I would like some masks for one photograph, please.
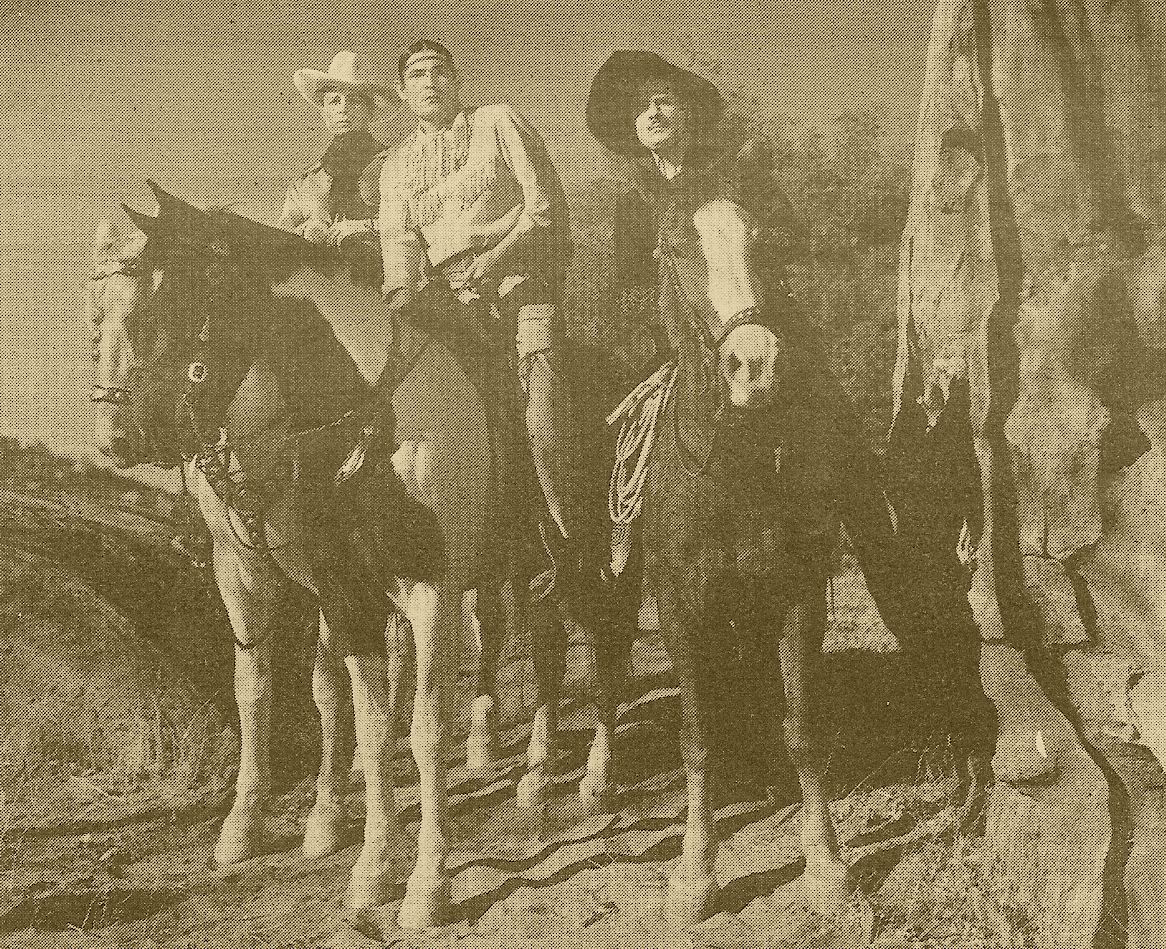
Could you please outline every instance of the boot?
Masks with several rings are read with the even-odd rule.
[[[553,521],[543,520],[539,526],[541,544],[548,566],[530,581],[530,594],[533,602],[540,602],[554,595],[560,597],[570,596],[578,589],[582,572],[582,558],[579,546],[573,538],[565,536]]]

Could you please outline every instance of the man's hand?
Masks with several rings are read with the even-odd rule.
[[[298,232],[308,241],[321,244],[328,242],[330,233],[331,226],[328,221],[317,218],[310,218],[301,225]]]
[[[328,236],[329,244],[338,245],[347,237],[357,234],[368,234],[372,233],[370,221],[366,219],[341,219],[333,223],[329,229]]]
[[[416,294],[406,287],[390,287],[384,286],[381,291],[388,309],[400,313],[410,306],[416,298]]]
[[[491,275],[498,265],[501,256],[496,248],[484,252],[476,257],[467,268],[465,272],[466,282],[471,285],[478,284]]]

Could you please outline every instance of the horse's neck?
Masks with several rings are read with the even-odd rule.
[[[402,372],[408,367],[414,364],[420,355],[435,340],[428,333],[405,320],[396,320],[393,328],[395,337],[391,344],[393,354],[398,362],[398,370]]]

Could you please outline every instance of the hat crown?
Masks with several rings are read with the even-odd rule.
[[[378,81],[370,72],[366,63],[354,53],[349,51],[342,51],[336,54],[328,68],[327,73],[328,78],[335,81],[354,84],[361,83],[377,82]]]
[[[335,55],[326,72],[315,69],[307,68],[297,71],[293,77],[294,83],[306,100],[316,105],[321,105],[325,93],[332,90],[365,93],[372,98],[374,106],[380,108],[390,100],[391,86],[374,73],[363,58],[350,51],[340,51]]]

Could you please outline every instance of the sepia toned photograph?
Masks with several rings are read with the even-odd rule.
[[[0,942],[15,949],[579,947],[742,949],[1155,949],[1166,940],[1166,11],[1147,0],[652,0],[627,6],[506,1],[400,7],[360,0],[318,4],[1,2],[8,158],[0,184]]]

